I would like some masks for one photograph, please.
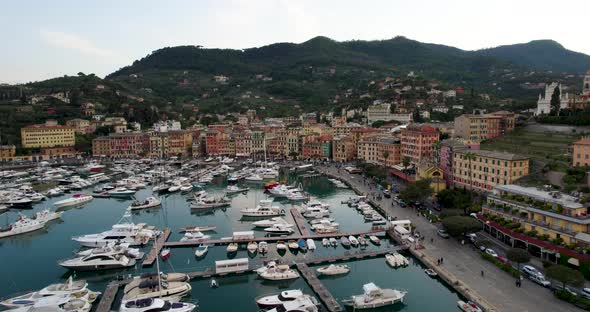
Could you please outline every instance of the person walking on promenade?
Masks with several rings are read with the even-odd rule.
[[[482,269],[481,274],[481,276],[484,277],[484,271]]]

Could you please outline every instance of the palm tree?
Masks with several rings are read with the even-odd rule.
[[[387,161],[390,154],[389,151],[385,150],[384,150],[382,154],[382,155],[384,159],[384,164],[382,165],[387,166]]]
[[[473,152],[468,152],[464,154],[464,158],[468,160],[469,161],[468,165],[469,181],[470,189],[472,192],[473,188],[472,179],[473,179],[472,174],[472,164],[471,162],[475,160],[477,155]]]

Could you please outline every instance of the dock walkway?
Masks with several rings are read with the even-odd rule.
[[[171,234],[171,230],[167,227],[163,232],[157,239],[154,243],[152,248],[147,256],[144,260],[142,264],[142,266],[152,266],[155,261],[157,256],[159,255],[160,251],[163,247]]]
[[[122,284],[117,281],[111,281],[107,286],[104,292],[101,297],[100,301],[97,307],[96,312],[107,312],[111,311],[111,307],[116,296],[121,285]]]
[[[324,304],[329,312],[336,312],[343,311],[343,309],[330,292],[317,277],[317,276],[313,270],[309,268],[304,262],[299,262],[295,264],[302,276],[306,281],[311,288]]]
[[[309,236],[310,234],[308,229],[306,225],[306,221],[303,217],[300,211],[295,207],[290,209],[291,214],[296,224],[299,231],[302,236]]]

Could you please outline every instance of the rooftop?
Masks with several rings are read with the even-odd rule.
[[[541,201],[558,204],[562,205],[565,208],[574,209],[583,208],[584,206],[579,202],[577,198],[560,192],[552,191],[546,191],[533,187],[527,187],[516,185],[510,184],[512,185],[498,185],[494,188],[497,190],[511,193],[534,198]]]
[[[468,149],[467,148],[463,149],[457,150],[458,153],[467,153],[469,152],[474,154],[478,156],[504,160],[528,160],[528,157],[521,155],[511,153],[495,151],[484,150],[480,150]]]
[[[586,138],[580,140],[573,143],[575,145],[590,145],[590,137]]]

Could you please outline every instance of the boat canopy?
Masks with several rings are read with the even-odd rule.
[[[373,283],[370,283],[363,285],[364,294],[371,295],[378,293],[380,290],[380,288]]]

